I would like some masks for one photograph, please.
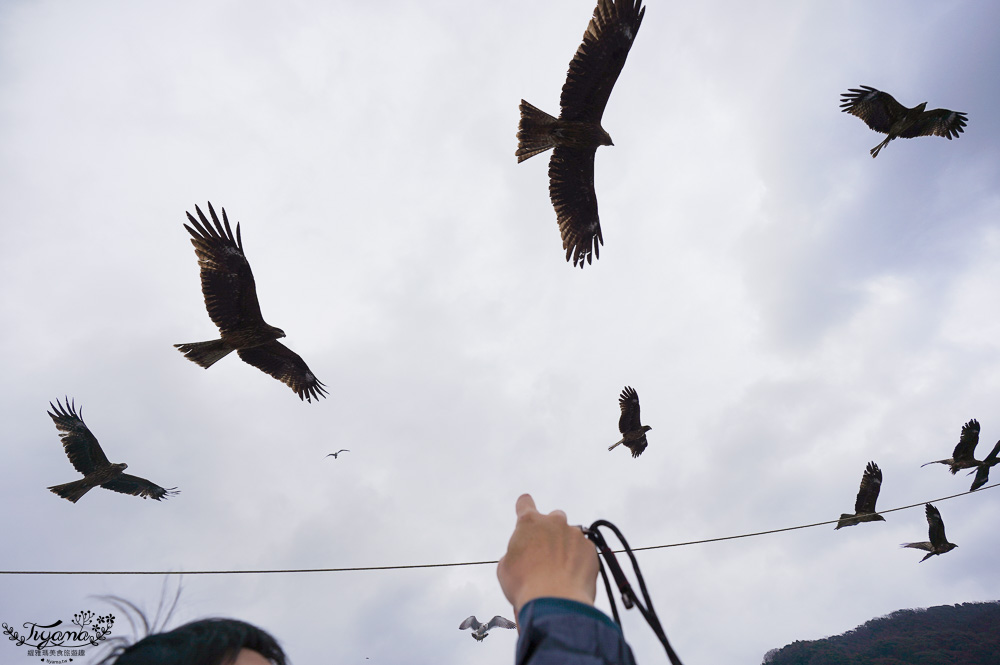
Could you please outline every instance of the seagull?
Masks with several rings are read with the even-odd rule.
[[[474,615],[464,620],[459,627],[461,631],[472,627],[472,637],[477,641],[481,642],[486,638],[489,630],[495,627],[510,629],[516,628],[516,623],[499,615],[494,616],[489,622],[485,624],[479,623]]]
[[[862,479],[855,506],[855,514],[842,514],[834,530],[855,525],[862,522],[879,521],[885,521],[883,517],[875,512],[875,507],[882,481],[882,472],[872,460],[867,466]]]
[[[952,474],[956,474],[958,470],[980,466],[981,462],[974,458],[974,452],[979,440],[980,426],[977,420],[972,419],[963,426],[959,442],[954,449],[952,458],[934,461],[921,465],[922,467],[930,464],[939,463],[948,465]]]
[[[938,509],[929,503],[925,504],[926,515],[929,526],[929,534],[930,542],[903,543],[900,547],[905,547],[925,550],[929,553],[920,561],[922,562],[934,555],[939,555],[950,551],[958,547],[956,544],[948,542],[945,533],[944,524]]]
[[[327,457],[332,456],[336,459],[337,459],[339,454],[343,452],[351,452],[347,449],[341,449],[334,453],[328,454]]]

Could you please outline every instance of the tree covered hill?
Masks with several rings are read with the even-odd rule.
[[[764,657],[763,665],[1000,665],[1000,601],[989,602],[939,606],[923,609],[904,609],[871,620],[844,634],[813,641],[796,641],[782,648],[769,651]]]

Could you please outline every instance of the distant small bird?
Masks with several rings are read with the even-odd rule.
[[[938,108],[925,112],[927,101],[912,108],[904,107],[889,94],[868,86],[861,86],[861,89],[850,89],[848,93],[843,93],[841,101],[842,111],[860,117],[872,130],[889,135],[885,140],[869,151],[873,157],[892,140],[898,137],[907,138],[937,135],[948,139],[957,138],[964,130],[967,120],[967,113]]]
[[[346,449],[342,449],[335,452],[327,455],[327,457],[332,456],[336,459],[337,459],[339,454],[343,452],[350,452],[350,450]]]
[[[57,405],[49,404],[54,412],[48,412],[59,432],[65,452],[75,469],[84,475],[83,479],[47,488],[54,493],[75,503],[91,489],[98,486],[117,492],[159,500],[179,493],[175,488],[165,489],[143,478],[123,473],[128,464],[122,463],[111,464],[96,438],[91,432],[75,409],[75,403],[66,398],[65,406],[57,400]]]
[[[846,527],[856,525],[862,522],[885,521],[883,516],[876,514],[876,502],[879,495],[883,474],[875,462],[870,460],[863,475],[855,505],[855,514],[842,514],[834,530]]]
[[[459,627],[461,631],[472,627],[472,637],[477,641],[481,642],[486,638],[489,630],[496,627],[508,629],[516,628],[516,623],[498,615],[494,616],[489,622],[485,624],[479,623],[474,615],[464,620]]]
[[[990,453],[978,464],[978,468],[976,472],[976,476],[969,491],[975,491],[987,483],[989,479],[989,474],[990,468],[1000,463],[1000,458],[997,457],[1000,455],[1000,441],[998,441]]]
[[[188,359],[207,369],[235,349],[242,360],[286,384],[305,401],[325,396],[324,384],[318,380],[300,356],[276,340],[286,336],[282,330],[268,324],[263,320],[257,296],[254,277],[243,251],[239,223],[234,237],[224,207],[222,211],[224,227],[209,202],[209,210],[214,227],[196,205],[199,220],[187,212],[191,226],[183,225],[191,235],[200,268],[202,291],[209,316],[219,329],[221,339],[175,345]]]
[[[613,88],[620,74],[642,21],[645,9],[639,0],[599,0],[583,37],[583,41],[572,58],[560,98],[561,115],[555,118],[522,99],[519,108],[521,116],[517,134],[518,146],[516,153],[518,163],[553,148],[548,168],[550,199],[555,210],[567,261],[572,257],[574,266],[583,267],[599,256],[599,245],[603,244],[594,181],[594,163],[597,147],[613,145],[611,138],[601,125],[603,114]]]
[[[957,545],[947,541],[943,521],[937,508],[929,503],[924,505],[929,528],[929,534],[930,542],[903,543],[900,547],[925,550],[929,553],[922,558],[921,563],[932,556],[946,553],[958,547]]]
[[[921,467],[936,463],[947,464],[952,474],[956,474],[958,470],[980,466],[980,462],[974,458],[974,452],[979,440],[980,426],[977,420],[972,419],[963,426],[959,442],[954,449],[952,458],[924,463]]]
[[[639,400],[636,391],[627,385],[620,394],[619,402],[621,411],[619,423],[619,430],[623,434],[623,438],[609,447],[609,451],[623,443],[630,449],[633,457],[638,457],[647,447],[646,432],[653,429],[649,426],[641,425]]]

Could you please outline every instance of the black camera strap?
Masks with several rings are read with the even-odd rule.
[[[683,665],[671,647],[654,609],[635,556],[621,532],[615,525],[605,520],[597,520],[587,529],[583,529],[585,536],[594,543],[611,573],[620,592],[625,610],[636,606],[664,647],[671,665]],[[608,527],[621,543],[632,564],[634,573],[644,600],[640,601],[618,562],[615,555],[598,529],[600,527]],[[621,629],[621,623],[608,576],[604,564],[599,556],[600,571],[611,605],[614,620]]]

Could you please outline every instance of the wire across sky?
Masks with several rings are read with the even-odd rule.
[[[499,560],[379,566],[369,566],[326,568],[238,570],[200,570],[180,571],[176,570],[156,571],[12,571],[5,570],[0,571],[0,575],[224,575],[238,574],[249,575],[305,573],[326,573],[440,568],[497,564]],[[694,545],[768,535],[838,523],[839,519],[834,519],[807,524],[726,536],[666,544],[636,547],[632,548],[632,552]],[[974,492],[968,491],[961,493],[876,512],[880,515],[922,506],[928,503],[936,503],[967,495]],[[977,492],[998,487],[1000,482],[974,490]],[[618,554],[624,550],[615,550]]]

